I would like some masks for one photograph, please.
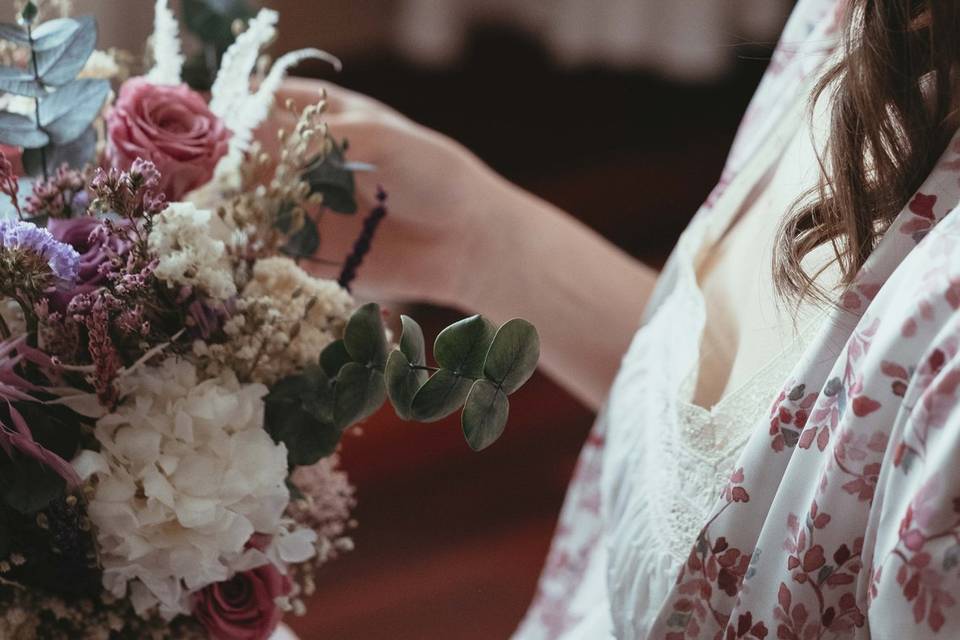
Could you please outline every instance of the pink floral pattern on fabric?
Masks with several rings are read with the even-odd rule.
[[[853,284],[844,293],[825,330],[808,349],[744,449],[733,473],[706,520],[651,628],[628,630],[624,639],[695,640],[757,639],[800,640],[847,638],[892,640],[960,637],[960,431],[960,211],[960,136],[897,218]],[[820,49],[835,31],[842,0],[801,0],[740,131],[723,177],[699,215],[705,214],[758,146],[785,104],[796,98],[791,89],[826,57]],[[537,601],[520,638],[567,638],[577,619],[566,616],[581,573],[587,556],[603,537],[594,502],[581,497],[599,494],[599,471],[577,474]],[[597,465],[601,455],[594,443],[585,449],[584,460]]]
[[[885,282],[871,297],[858,321],[850,310],[840,310],[826,336],[798,368],[798,375],[775,400],[763,438],[754,438],[741,458],[742,467],[720,499],[650,636],[670,640],[702,638],[765,638],[808,640],[824,638],[954,638],[960,631],[960,511],[960,401],[960,213],[954,212],[960,192],[938,174],[904,211],[864,269],[863,280]],[[729,548],[750,559],[746,572],[711,570]],[[749,500],[732,500],[734,488]],[[930,226],[917,226],[930,213]]]

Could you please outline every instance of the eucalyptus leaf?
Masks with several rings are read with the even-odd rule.
[[[322,193],[324,206],[337,213],[352,214],[357,211],[357,205],[355,197],[355,180],[352,169],[347,164],[345,158],[345,147],[334,143],[331,150],[326,154],[315,159],[308,165],[302,176],[309,186],[311,193]]]
[[[5,558],[9,556],[11,549],[11,544],[14,538],[7,522],[0,518],[0,557]]]
[[[256,14],[246,0],[183,0],[182,5],[184,22],[188,30],[200,38],[203,42],[215,45],[221,53],[232,44],[235,38],[232,26],[236,20],[247,21]]]
[[[22,45],[29,45],[29,39],[26,30],[19,26],[19,25],[7,23],[0,23],[0,39],[10,42]]]
[[[320,363],[324,371],[331,379],[336,377],[339,373],[343,366],[352,361],[349,353],[347,352],[344,341],[341,339],[331,343],[321,352]]]
[[[428,374],[425,370],[413,368],[408,358],[403,351],[398,349],[391,352],[386,364],[384,373],[387,395],[398,417],[404,420],[410,420],[414,418],[412,410],[413,399],[428,378]]]
[[[34,46],[38,74],[44,84],[55,86],[63,85],[75,79],[96,47],[97,33],[96,22],[92,16],[83,16],[75,19],[62,19],[76,24],[74,31],[64,39],[58,41],[59,31],[52,32],[49,37],[42,38]],[[56,41],[44,47],[44,41]]]
[[[265,401],[265,427],[273,439],[284,444],[288,453],[288,461],[291,466],[312,464],[335,451],[342,433],[332,422],[333,393],[330,381],[319,367],[312,367],[300,374],[283,379],[273,386]]]
[[[301,227],[297,232],[290,236],[282,251],[286,254],[295,257],[309,257],[314,255],[320,247],[320,236],[316,221],[306,216]]]
[[[426,364],[425,345],[424,335],[422,329],[418,323],[407,315],[401,315],[401,319],[402,329],[399,347],[410,364],[422,366]]]
[[[345,365],[340,371],[337,377],[335,389],[335,423],[338,428],[344,429],[368,417],[374,413],[382,406],[386,399],[386,393],[383,372],[357,363],[352,362]]]
[[[475,451],[483,450],[492,444],[502,435],[508,419],[509,411],[509,402],[505,393],[495,384],[488,380],[480,379],[473,384],[466,400],[461,418],[461,423],[464,435],[470,447]]]
[[[447,369],[441,369],[431,376],[420,388],[415,395],[411,403],[411,415],[414,420],[421,422],[432,422],[440,420],[450,415],[459,409],[465,401],[474,381],[458,375]]]
[[[24,514],[33,514],[46,507],[50,502],[64,494],[66,487],[65,480],[47,466],[15,452],[13,459],[0,452],[0,499],[14,510]]]
[[[488,350],[484,367],[484,376],[494,382],[507,394],[511,394],[522,386],[532,375],[536,368],[540,353],[540,344],[538,332],[532,324],[522,319],[513,319],[504,324],[497,332]]]
[[[0,111],[0,142],[13,146],[20,146],[30,148],[44,146],[50,141],[49,136],[38,128],[34,120],[25,116],[4,111]]]
[[[52,51],[61,47],[76,35],[77,31],[82,27],[82,19],[62,18],[45,21],[32,30],[33,48],[38,51]],[[24,42],[28,42],[27,33],[23,29]]]
[[[304,466],[311,465],[335,452],[343,432],[330,423],[324,423],[305,412],[296,410],[288,411],[268,410],[269,432],[275,441],[283,443],[287,449],[288,465],[293,466]]]
[[[286,201],[281,204],[279,209],[274,218],[273,227],[285,233],[289,232],[292,226],[294,219],[293,213],[295,209],[295,204],[291,201]]]
[[[369,303],[362,306],[353,313],[346,326],[344,333],[344,340],[346,349],[354,362],[382,369],[385,364],[387,356],[387,348],[385,332],[379,305],[375,303]]]
[[[35,97],[47,95],[47,91],[41,84],[37,82],[32,71],[24,69],[9,67],[0,67],[0,91],[28,97]]]
[[[91,79],[81,79],[70,82],[41,100],[39,110],[41,124],[54,144],[61,145],[74,141],[85,132],[100,111],[111,87],[107,80]]]
[[[63,163],[78,170],[94,159],[97,137],[95,130],[91,125],[80,137],[64,145],[48,145],[42,148],[24,149],[22,160],[26,174],[36,176],[43,175],[43,161],[45,156],[47,174],[53,174]]]
[[[481,377],[483,373],[485,357],[496,332],[495,326],[479,314],[457,322],[447,327],[437,336],[434,346],[434,357],[441,367],[451,370],[454,374],[475,378]]]

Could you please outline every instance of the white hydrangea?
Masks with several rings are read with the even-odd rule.
[[[93,477],[94,492],[87,508],[96,531],[104,572],[104,588],[119,598],[129,593],[138,614],[157,606],[165,617],[188,612],[188,594],[240,571],[269,562],[303,561],[301,549],[316,537],[314,531],[293,531],[283,515],[288,503],[286,447],[273,441],[263,428],[263,398],[268,390],[261,384],[242,384],[228,371],[213,379],[199,380],[194,364],[171,357],[156,367],[143,367],[120,381],[125,400],[113,413],[99,420],[94,431],[102,452],[84,451],[73,463],[82,477]],[[244,548],[254,532],[273,536],[274,544],[263,552]]]
[[[197,209],[194,204],[187,202],[172,203],[157,217],[148,238],[149,249],[159,258],[155,273],[158,278],[172,285],[187,285],[199,288],[215,299],[225,300],[237,294],[232,265],[227,250],[231,237],[231,231],[219,217],[213,215],[209,210]]]

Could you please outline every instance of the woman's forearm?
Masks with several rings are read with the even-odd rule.
[[[500,195],[485,204],[496,209],[485,212],[483,229],[478,230],[469,262],[476,267],[463,281],[462,302],[501,323],[511,317],[524,317],[536,325],[541,336],[541,368],[587,405],[596,408],[603,402],[623,355],[640,322],[641,315],[655,283],[657,272],[631,257],[568,214],[504,181],[496,190]]]

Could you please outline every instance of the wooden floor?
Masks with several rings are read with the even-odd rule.
[[[408,425],[382,413],[343,443],[343,461],[358,489],[356,550],[324,568],[307,616],[290,622],[304,640],[494,640],[508,637],[529,604],[576,457],[594,416],[546,378],[537,376],[511,400],[512,413],[506,437],[481,455],[468,451],[455,418],[435,425]],[[507,177],[570,211],[635,255],[653,263],[661,262],[681,229],[716,181],[740,116],[765,64],[762,59],[744,60],[734,77],[718,87],[680,88],[645,76],[591,71],[557,72],[528,44],[496,33],[480,37],[471,57],[454,73],[424,73],[392,61],[355,62],[335,81],[376,96],[421,121],[463,141]],[[417,314],[437,326],[454,318],[448,310],[422,310]]]

